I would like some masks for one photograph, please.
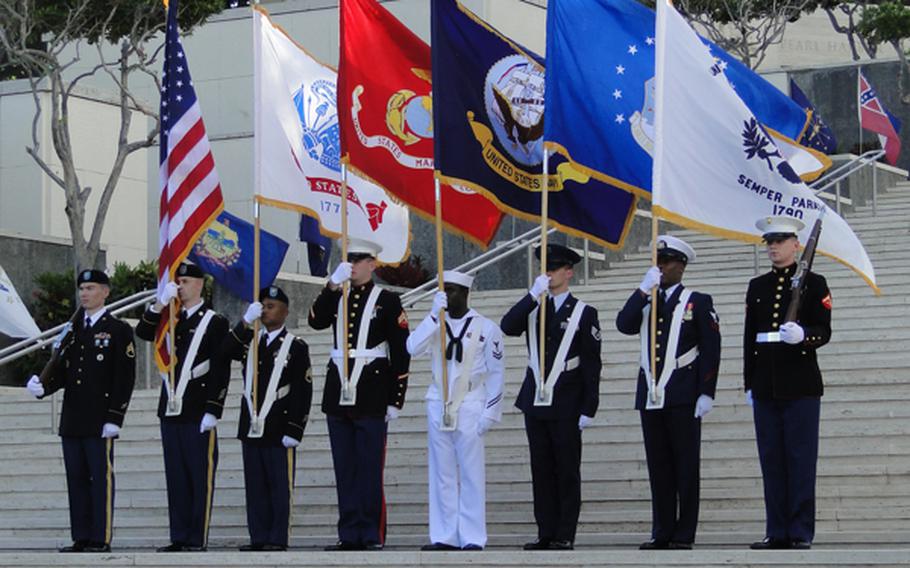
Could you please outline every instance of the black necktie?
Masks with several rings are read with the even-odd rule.
[[[449,341],[446,351],[446,360],[452,360],[454,355],[454,360],[461,363],[463,356],[463,347],[462,340],[465,336],[469,326],[473,318],[468,318],[463,327],[458,337],[455,337],[448,322],[446,322],[446,330]]]
[[[91,317],[87,316],[86,317],[84,323],[84,328],[85,332],[90,330],[92,326],[92,322]]]

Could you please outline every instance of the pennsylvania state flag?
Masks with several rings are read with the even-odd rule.
[[[204,231],[189,253],[188,259],[200,266],[203,271],[213,276],[216,281],[227,288],[234,295],[248,302],[255,301],[253,292],[254,274],[254,226],[224,210]],[[289,244],[276,236],[261,229],[260,234],[260,288],[268,287],[273,283],[284,260]]]
[[[587,172],[603,180],[650,198],[654,139],[655,12],[635,0],[549,0],[547,10],[547,53],[549,72],[546,83],[545,138],[548,146],[568,157]],[[739,96],[770,134],[796,171],[805,179],[813,179],[832,164],[823,154],[797,144],[807,124],[807,113],[786,95],[711,42],[702,39],[714,57],[717,72],[724,74]]]
[[[443,182],[457,188],[461,186],[484,194],[501,209],[522,218],[539,221],[541,213],[545,63],[543,59],[509,40],[454,0],[437,0],[432,3],[432,41],[434,152],[437,174]],[[588,238],[610,249],[620,249],[635,211],[637,196],[592,178],[572,166],[564,157],[553,154],[550,159],[548,215],[553,224],[568,234]]]

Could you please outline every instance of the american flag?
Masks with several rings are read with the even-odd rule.
[[[173,279],[178,266],[186,257],[199,236],[223,209],[223,200],[219,181],[197,98],[194,90],[183,47],[180,40],[177,20],[178,0],[170,0],[168,7],[164,67],[162,77],[160,112],[161,127],[160,142],[160,201],[158,287],[160,291],[167,282]],[[156,360],[161,371],[166,371],[170,363],[166,343],[168,312],[166,308],[162,313],[156,343]]]
[[[892,165],[896,165],[901,149],[901,142],[898,134],[901,128],[901,122],[884,107],[874,89],[862,73],[858,71],[858,91],[860,123],[861,128],[877,133],[882,147],[886,151],[885,160]]]

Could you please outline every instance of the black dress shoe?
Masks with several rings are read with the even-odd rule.
[[[259,549],[263,551],[273,552],[286,551],[288,547],[284,545],[267,543],[260,546],[262,547]]]
[[[801,550],[807,550],[811,549],[811,542],[802,540],[795,540],[790,543],[790,549]]]
[[[668,542],[668,549],[673,550],[692,550],[693,547],[691,543],[679,542],[673,541]]]
[[[364,547],[358,544],[343,541],[339,541],[334,544],[327,546],[323,549],[326,551],[353,551],[364,550]]]
[[[461,550],[466,551],[482,551],[483,547],[480,545],[471,543],[466,545],[461,548]]]
[[[548,549],[550,550],[567,551],[574,550],[574,543],[569,540],[554,540],[550,542]]]
[[[791,548],[790,542],[784,540],[767,537],[761,541],[755,542],[750,545],[751,550],[783,550]]]
[[[639,546],[639,550],[665,550],[669,548],[669,542],[665,541],[652,539],[643,543]]]
[[[372,551],[381,551],[384,549],[384,545],[381,543],[370,543],[363,546],[361,550]]]
[[[445,551],[460,550],[460,548],[456,546],[451,545],[444,543],[435,542],[430,544],[424,545],[421,547],[421,551]]]
[[[88,543],[87,541],[76,541],[71,545],[62,547],[59,550],[60,553],[78,553],[84,551],[85,547]]]
[[[523,549],[526,550],[545,550],[549,549],[550,543],[550,539],[543,539],[539,538],[534,541],[524,544]]]
[[[183,552],[203,552],[207,551],[207,547],[205,546],[193,546],[185,545],[181,548]]]
[[[257,543],[255,544],[247,544],[239,546],[238,550],[242,552],[246,552],[259,551],[263,550],[263,545]]]
[[[109,544],[101,543],[89,543],[84,547],[83,552],[92,553],[106,553],[111,552],[111,548]]]
[[[184,545],[180,543],[170,543],[169,545],[163,546],[156,549],[156,552],[160,552],[164,553],[171,552],[180,552],[184,551]]]

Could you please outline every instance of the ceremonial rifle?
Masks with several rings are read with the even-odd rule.
[[[785,317],[785,322],[795,322],[797,318],[797,313],[800,306],[807,282],[807,277],[813,263],[815,255],[818,240],[822,226],[822,219],[826,210],[824,208],[816,220],[811,231],[795,272],[791,280],[791,299]]]
[[[76,310],[55,339],[52,345],[52,353],[48,362],[46,363],[39,376],[40,383],[45,386],[49,383],[51,375],[54,369],[67,349],[72,343],[75,336],[74,331],[75,324],[82,316],[83,310],[81,307]]]

